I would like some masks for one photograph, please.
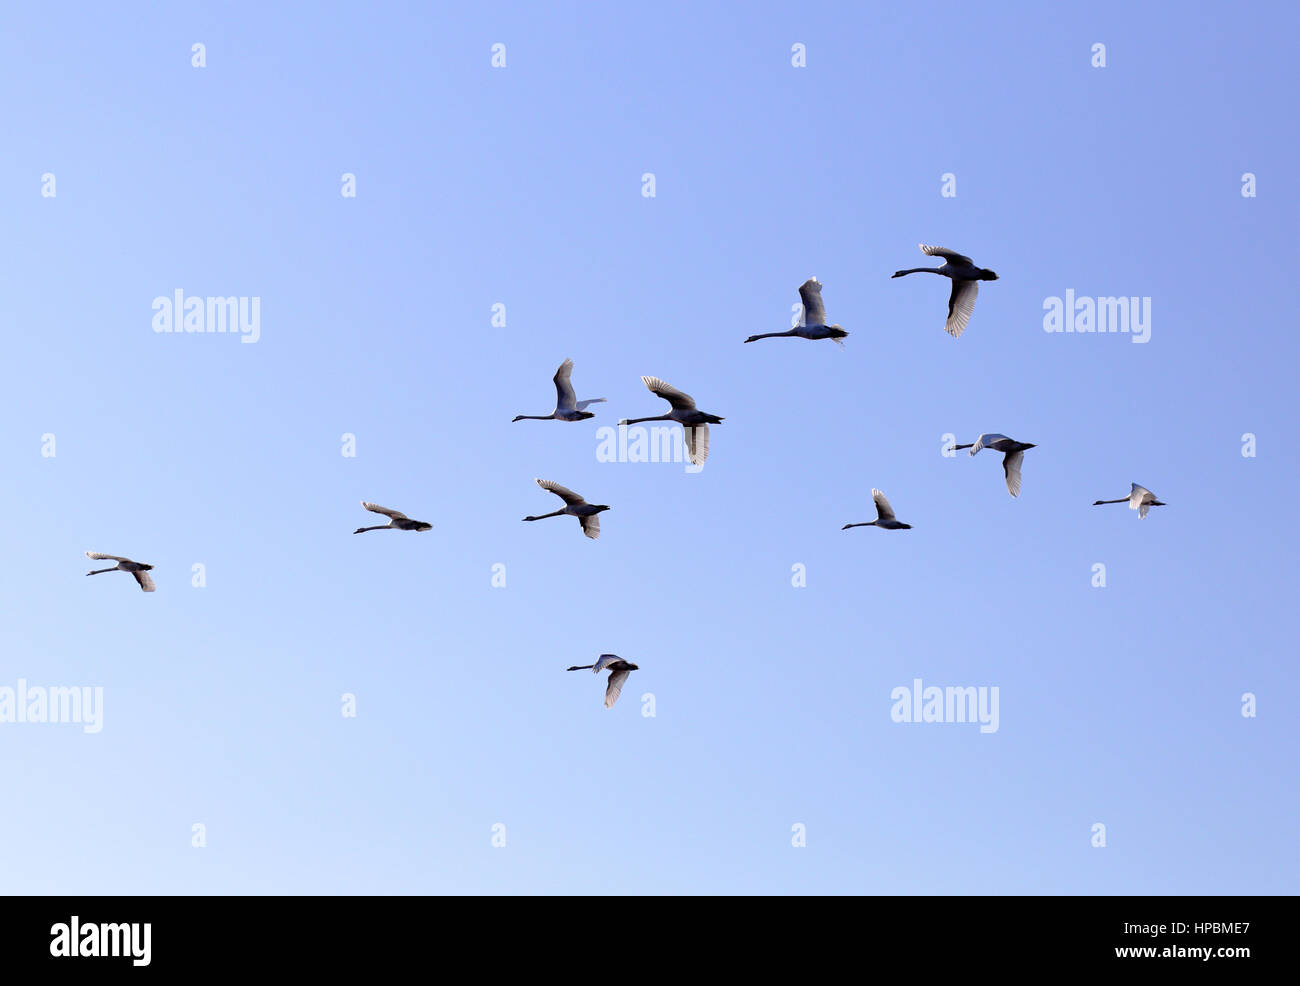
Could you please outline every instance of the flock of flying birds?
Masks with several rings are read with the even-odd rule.
[[[970,258],[943,247],[920,245],[923,254],[944,258],[944,265],[895,271],[893,278],[924,272],[948,277],[952,281],[945,330],[955,338],[960,337],[972,315],[980,281],[996,281],[999,276],[991,270],[977,267]],[[642,381],[651,392],[669,403],[671,409],[662,415],[620,420],[620,427],[651,421],[671,421],[682,425],[690,461],[697,466],[704,464],[709,452],[709,425],[722,423],[723,417],[697,409],[695,399],[654,376],[642,376]],[[819,281],[811,277],[798,288],[804,314],[799,325],[787,331],[751,335],[743,341],[749,343],[768,338],[794,337],[812,340],[831,339],[841,346],[849,333],[837,324],[828,324]],[[558,399],[554,410],[548,415],[517,415],[512,421],[529,420],[581,421],[596,416],[586,408],[605,401],[604,397],[578,401],[571,380],[573,361],[566,358],[553,377]],[[582,496],[557,483],[538,478],[537,485],[562,499],[564,506],[554,512],[524,517],[525,523],[558,516],[575,516],[588,539],[600,537],[599,513],[610,509],[609,505],[588,503]],[[985,433],[969,444],[955,445],[953,449],[969,449],[972,457],[985,447],[1001,453],[1007,488],[1012,497],[1019,497],[1024,452],[1037,446],[994,433]],[[613,707],[630,672],[639,667],[613,654],[601,654],[594,665],[572,666],[566,670],[610,671],[604,703],[606,709]],[[154,566],[119,556],[87,551],[90,559],[116,561],[116,566],[87,572],[87,576],[120,570],[132,574],[144,592],[156,591],[150,572]],[[378,530],[429,531],[433,524],[413,519],[399,511],[362,500],[364,509],[390,518],[386,524],[357,528],[355,534]],[[899,521],[883,491],[871,490],[878,518],[869,522],[844,524],[843,529],[872,526],[888,530],[908,530],[912,526]],[[1126,503],[1144,519],[1151,507],[1166,505],[1145,488],[1133,482],[1128,497],[1094,501],[1094,505]]]

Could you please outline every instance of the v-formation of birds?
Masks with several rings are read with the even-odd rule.
[[[949,277],[951,284],[945,330],[956,339],[967,329],[977,299],[979,282],[999,280],[995,271],[979,267],[968,257],[946,248],[921,244],[923,254],[944,258],[944,264],[936,268],[923,267],[895,271],[893,278],[924,272]],[[710,425],[723,423],[723,417],[698,409],[694,398],[654,376],[641,376],[646,388],[670,404],[670,411],[660,415],[620,420],[620,427],[651,421],[671,421],[682,425],[691,464],[702,466],[709,454]],[[837,324],[828,324],[819,281],[811,277],[798,288],[804,314],[799,325],[787,331],[750,335],[745,343],[771,338],[790,337],[817,341],[829,338],[841,346],[849,333]],[[610,509],[609,505],[588,503],[585,498],[558,483],[538,478],[537,485],[562,499],[564,506],[552,512],[522,518],[526,523],[559,516],[575,516],[583,534],[594,540],[600,536],[599,514]],[[571,379],[574,362],[567,358],[555,372],[556,408],[548,415],[517,415],[512,421],[533,420],[582,421],[596,416],[586,408],[605,401],[605,397],[578,401]],[[955,445],[954,449],[969,449],[972,457],[985,448],[1003,453],[1003,469],[1010,496],[1019,497],[1024,452],[1037,446],[996,433],[984,433],[971,444]],[[613,654],[602,654],[594,665],[572,666],[566,670],[610,671],[604,704],[607,709],[613,706],[629,673],[639,667]],[[131,573],[144,592],[156,591],[149,572],[154,566],[119,556],[87,551],[90,559],[116,561],[116,566],[89,571],[87,576],[119,571]],[[412,519],[399,511],[362,500],[364,509],[388,517],[388,523],[357,528],[355,534],[378,530],[431,531],[432,523]],[[873,521],[845,524],[842,529],[873,527],[889,530],[910,530],[912,525],[899,521],[883,491],[871,490],[878,517]],[[1095,500],[1094,505],[1126,503],[1144,519],[1151,507],[1166,505],[1147,489],[1133,482],[1129,496],[1111,500]]]

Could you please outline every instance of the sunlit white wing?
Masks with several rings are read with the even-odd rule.
[[[567,359],[561,364],[554,377],[554,382],[557,392],[557,410],[571,411],[576,409],[576,394],[571,383],[571,374],[574,365],[572,359]]]
[[[691,410],[697,408],[693,398],[668,384],[658,378],[650,376],[642,376],[642,381],[651,392],[668,401],[674,408],[682,410]]]
[[[872,495],[877,511],[879,520],[896,520],[894,512],[884,493],[877,489],[872,489]]]
[[[919,244],[920,249],[925,255],[942,257],[946,260],[958,264],[969,265],[973,266],[973,261],[968,257],[946,248],[938,246]]]
[[[617,655],[613,654],[601,654],[593,668],[593,673],[599,673],[611,664],[618,662],[621,658]]]
[[[1137,508],[1139,512],[1139,518],[1144,519],[1147,515],[1150,508],[1150,504],[1144,501]]]
[[[1021,470],[1024,454],[1023,450],[1005,454],[1003,463],[1007,487],[1012,497],[1018,497],[1021,487]]]
[[[980,435],[972,446],[969,453],[972,456],[979,452],[983,448],[993,446],[995,442],[1002,440],[1006,440],[1008,437],[997,433],[986,433]]]
[[[804,311],[804,325],[826,325],[826,315],[821,295],[822,285],[816,279],[810,278],[798,288]]]
[[[567,505],[580,505],[586,502],[581,496],[557,483],[547,480],[537,478],[535,481],[540,487],[555,494],[563,499]]]
[[[132,573],[144,592],[151,592],[155,591],[155,584],[147,571],[139,570]]]
[[[580,522],[583,533],[589,538],[594,540],[598,538],[600,534],[600,523],[598,515],[594,514],[588,516],[580,517]]]
[[[708,424],[700,424],[692,427],[685,427],[684,431],[691,463],[700,466],[704,464],[708,456],[710,436]]]
[[[409,519],[405,514],[398,511],[383,507],[371,502],[362,501],[361,504],[366,510],[387,516],[393,519],[403,520]]]
[[[132,559],[114,555],[87,551],[85,553],[88,558],[95,560],[113,560],[121,562],[128,562]]]
[[[978,293],[978,281],[953,279],[949,303],[949,313],[944,329],[955,338],[959,338],[970,320]]]
[[[605,696],[604,705],[606,709],[612,708],[621,693],[621,688],[631,672],[627,671],[616,671],[611,673],[608,682]]]
[[[1131,509],[1138,509],[1140,504],[1145,500],[1151,500],[1155,499],[1154,495],[1148,490],[1135,483],[1131,484],[1130,505]]]

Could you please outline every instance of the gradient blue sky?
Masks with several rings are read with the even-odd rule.
[[[11,893],[1296,893],[1296,450],[1294,4],[1080,4],[979,4],[957,19],[934,5],[807,4],[330,5],[192,4],[7,8],[0,37],[4,315],[0,439],[5,468],[0,684],[102,685],[105,726],[0,724],[0,890]],[[597,462],[596,426],[662,411],[638,376],[660,375],[723,416],[707,467]],[[151,302],[175,291],[261,297],[261,341],[153,333]],[[1063,292],[1152,297],[1152,340],[1045,334],[1042,305]],[[919,677],[928,684],[999,686],[1001,729],[892,723],[890,691]],[[917,241],[950,245],[998,271],[959,341],[942,332],[947,282],[888,275],[924,263]],[[849,344],[740,340],[787,327],[797,284],[814,273]],[[1007,496],[996,456],[944,458],[944,434],[969,442],[983,430],[1031,441],[1020,499]],[[551,374],[571,356],[580,397],[609,397],[590,423],[510,422],[552,408]],[[520,524],[555,505],[536,475],[613,506],[595,543],[569,519]],[[432,533],[353,536],[364,498],[434,521]],[[641,664],[611,712],[592,676],[564,673],[608,650]],[[87,548],[154,562],[158,592],[144,596],[124,574],[86,580]],[[872,517],[871,487],[882,487],[913,531],[839,530]],[[1146,519],[1092,500],[1123,496],[1135,480],[1169,502]],[[1258,175],[1258,198],[1240,195],[1242,172]],[[357,694],[358,718],[340,716],[342,693]],[[207,44],[207,68],[190,67],[192,43]],[[207,825],[207,848],[190,848],[192,823]],[[1258,695],[1258,719],[1240,715],[1245,691]],[[957,198],[940,197],[942,173],[957,175]],[[1107,848],[1089,845],[1093,822],[1107,825]],[[1107,44],[1107,68],[1090,67],[1093,43]],[[357,175],[357,198],[340,196],[342,173]]]

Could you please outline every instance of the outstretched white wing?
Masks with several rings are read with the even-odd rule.
[[[366,510],[387,516],[393,519],[403,520],[408,519],[407,515],[398,511],[383,507],[374,503],[363,501],[360,503]]]
[[[1023,450],[1005,454],[1003,463],[1007,487],[1012,497],[1018,497],[1021,487],[1021,470],[1024,454]]]
[[[815,278],[810,278],[801,285],[798,290],[800,295],[804,312],[803,325],[826,325],[826,315],[821,295],[822,285]]]
[[[974,264],[971,258],[944,247],[923,244],[919,244],[920,250],[925,254],[929,256],[938,256],[956,264],[973,266]]]
[[[978,281],[953,279],[950,296],[948,317],[944,329],[955,338],[959,338],[970,320],[978,293]]]
[[[896,520],[894,512],[884,493],[877,489],[872,489],[872,495],[877,511],[879,520]]]
[[[697,408],[693,398],[656,377],[648,376],[642,376],[642,381],[651,392],[668,401],[675,409],[684,410],[692,410]]]
[[[572,411],[576,409],[576,394],[571,383],[571,374],[574,365],[572,359],[566,359],[559,367],[554,377],[554,382],[557,392],[557,410],[566,411]]]
[[[623,685],[630,673],[629,671],[616,671],[611,673],[608,682],[605,696],[604,705],[606,709],[612,708],[619,696]]]
[[[537,478],[535,481],[542,488],[553,493],[563,499],[566,504],[573,505],[579,505],[587,503],[581,496],[561,485],[552,481]]]

